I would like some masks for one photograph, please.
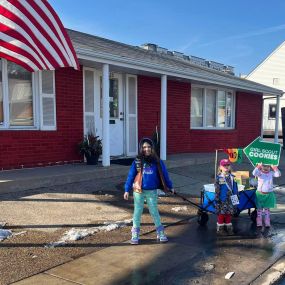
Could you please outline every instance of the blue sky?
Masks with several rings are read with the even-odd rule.
[[[262,61],[285,40],[285,0],[215,0],[176,0],[125,0],[121,1],[115,0],[102,1],[94,0],[48,0],[60,17],[65,27],[133,45],[139,45],[150,42],[169,49],[182,52],[188,55],[192,55],[234,66],[236,75],[247,74]]]

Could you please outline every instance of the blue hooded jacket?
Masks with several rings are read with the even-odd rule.
[[[145,190],[151,190],[158,189],[161,187],[161,183],[157,166],[157,162],[154,160],[151,162],[144,162],[143,166],[142,177],[142,189]],[[129,192],[132,188],[134,180],[137,174],[136,162],[134,161],[131,166],[125,185],[125,192]],[[165,181],[166,184],[169,189],[172,189],[173,187],[166,168],[164,163],[160,159],[160,163]]]

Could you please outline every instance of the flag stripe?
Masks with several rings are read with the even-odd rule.
[[[4,24],[11,29],[16,31],[20,33],[23,37],[27,39],[31,45],[35,47],[40,53],[42,57],[49,67],[51,70],[54,63],[55,64],[56,63],[52,61],[53,57],[49,57],[49,53],[47,54],[41,43],[32,32],[28,29],[28,31],[22,28],[22,24],[25,28],[26,26],[22,21],[18,24],[17,25],[16,19],[13,14],[12,15],[9,11],[5,11],[5,15],[9,15],[9,19],[1,15],[1,11],[3,11],[3,7],[0,6],[0,22]]]
[[[54,25],[58,32],[62,40],[71,60],[72,60],[73,64],[77,66],[77,69],[79,69],[79,65],[76,54],[71,41],[67,33],[60,20],[58,16],[47,1],[45,0],[43,1],[39,0],[35,0],[35,2],[39,5],[45,5],[46,9],[42,10],[44,11],[48,14],[46,15],[50,15],[53,20]],[[57,22],[57,26],[56,24]]]
[[[53,40],[55,44],[57,44],[60,49],[60,50],[65,58],[65,60],[71,64],[73,64],[72,63],[66,50],[65,49],[64,44],[61,39],[56,30],[53,23],[51,21],[47,16],[35,2],[34,0],[27,0],[30,6],[29,5],[29,10],[37,20],[43,27],[46,32],[48,32],[49,36],[54,39]]]
[[[46,30],[49,27],[42,25],[44,26],[40,25],[45,23],[44,22],[40,17],[37,17],[37,15],[33,10],[27,2],[24,8],[19,1],[11,0],[7,0],[16,7],[22,13],[19,15],[23,15],[23,20],[28,19],[29,19],[33,26],[34,27],[33,32],[41,35],[43,39],[45,39],[47,44],[50,45],[45,47],[49,50],[53,49],[54,51],[52,54],[54,58],[58,61],[56,57],[54,56],[60,56],[57,58],[62,59],[62,66],[68,66],[68,64],[62,51],[58,46],[55,38],[54,40]]]
[[[12,50],[14,45],[15,47],[23,50],[26,54],[30,54],[39,65],[41,68],[45,68],[45,66],[44,64],[37,54],[37,53],[32,50],[29,46],[22,42],[18,41],[18,40],[13,38],[8,35],[3,33],[0,30],[0,39],[10,45]]]
[[[30,34],[33,34],[36,39],[38,40],[38,44],[41,48],[41,49],[48,58],[49,56],[50,62],[54,65],[58,65],[62,68],[64,66],[62,61],[54,49],[48,41],[38,30],[26,16],[14,6],[10,3],[7,1],[5,1],[2,6],[10,12],[10,18],[19,25],[26,31]]]
[[[2,57],[7,51],[7,59],[13,59],[14,62],[22,62],[23,67],[36,70],[41,69],[54,69],[60,67],[65,67],[70,66],[79,70],[79,65],[77,57],[69,37],[58,16],[46,0],[0,0],[0,44]]]
[[[2,33],[0,33],[0,45],[6,48],[7,49],[19,54],[23,55],[24,56],[30,60],[36,65],[38,70],[42,69],[43,67],[30,53],[18,46],[18,43],[15,43],[15,40],[11,42],[10,43],[4,40],[2,40]],[[4,36],[3,38],[5,38]]]
[[[18,62],[22,64],[21,65],[25,64],[26,66],[25,68],[32,71],[37,69],[36,65],[27,58],[25,56],[19,55],[19,54],[7,49],[4,47],[0,46],[0,53],[2,54],[6,54],[11,58],[17,59]],[[13,60],[14,62],[16,61],[14,60]]]
[[[8,36],[9,36],[14,39],[18,39],[22,44],[27,46],[31,48],[38,56],[42,61],[45,67],[44,69],[49,69],[48,65],[44,62],[43,57],[42,57],[40,52],[32,45],[29,42],[26,38],[16,31],[3,24],[1,24],[1,15],[0,18],[0,31],[4,33]],[[50,66],[51,68],[51,65]]]

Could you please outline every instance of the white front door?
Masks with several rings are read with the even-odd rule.
[[[120,156],[124,155],[133,156],[137,154],[137,80],[136,76],[130,75],[126,75],[125,84],[126,95],[124,97],[123,79],[122,75],[114,73],[110,77],[110,127],[110,156]],[[84,78],[83,82],[84,92],[84,135],[91,132],[102,139],[102,73],[97,70],[90,68],[84,68]]]
[[[113,74],[110,80],[110,90],[109,94],[110,98],[110,121],[109,119],[110,127],[110,156],[120,156],[124,155],[124,100],[122,82],[122,74]],[[96,135],[102,136],[102,116],[103,112],[102,105],[102,74],[99,72],[95,72],[95,127]]]

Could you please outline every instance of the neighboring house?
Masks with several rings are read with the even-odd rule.
[[[152,135],[158,125],[161,136],[161,157],[166,160],[166,154],[197,152],[212,152],[216,149],[231,147],[244,147],[261,134],[262,100],[263,95],[280,96],[282,91],[234,76],[231,67],[174,52],[149,44],[143,48],[129,45],[71,30],[67,30],[72,41],[81,66],[80,72],[70,68],[62,68],[55,71],[47,71],[30,73],[19,66],[4,59],[1,60],[2,84],[0,99],[0,169],[6,169],[49,165],[75,162],[83,159],[77,152],[77,145],[85,133],[92,132],[103,138],[103,150],[102,161],[104,166],[109,166],[111,156],[136,156],[139,139]]]
[[[246,79],[256,82],[279,89],[283,90],[285,93],[285,41],[280,46],[275,49],[266,59],[253,70],[250,74],[246,76]],[[264,135],[273,135],[275,126],[276,104],[276,99],[268,99],[264,98],[263,123]],[[281,118],[281,111],[279,111],[279,135],[282,131]],[[285,107],[285,95],[280,100],[280,108]]]

